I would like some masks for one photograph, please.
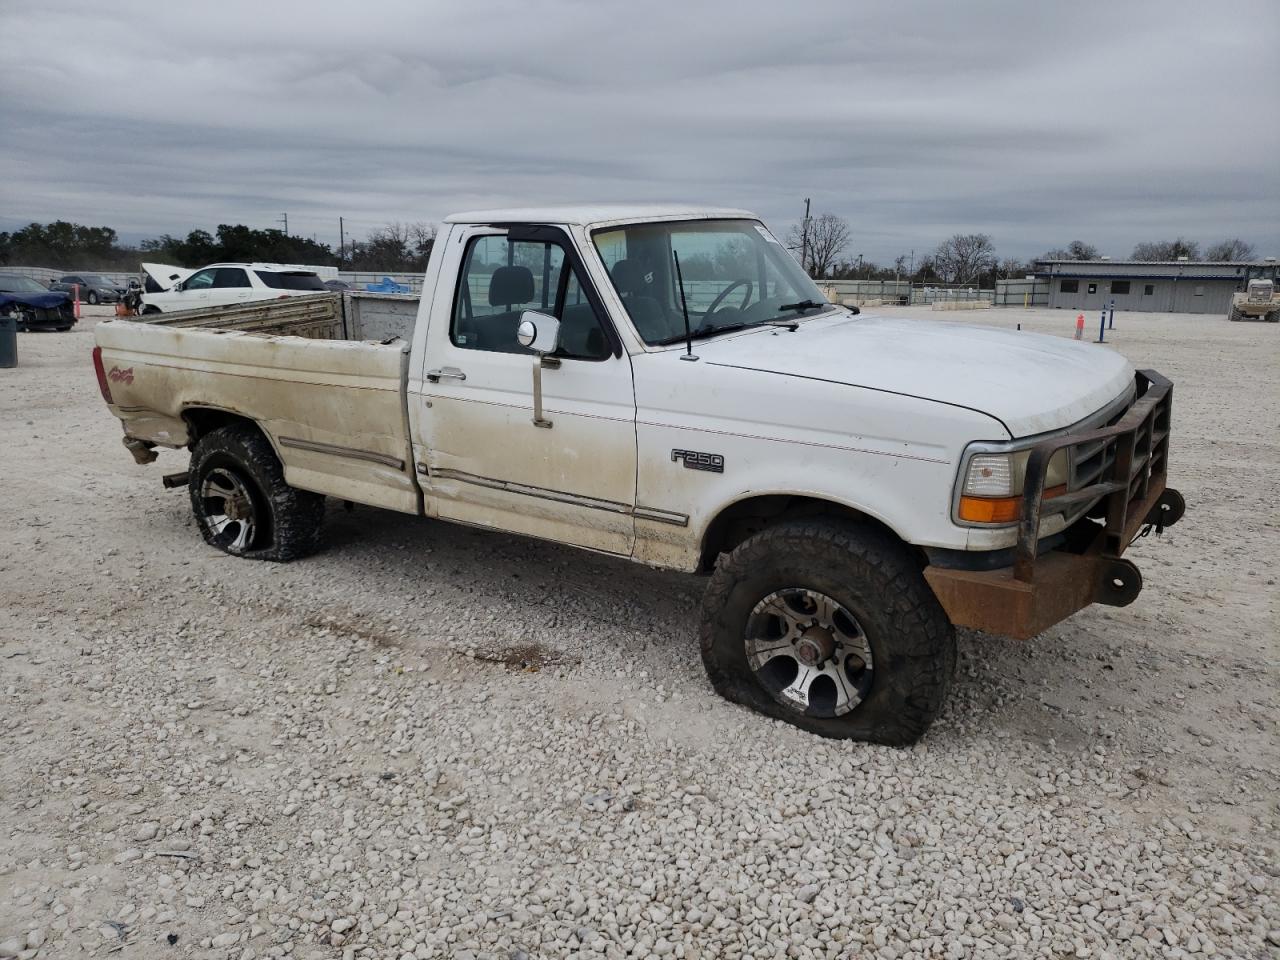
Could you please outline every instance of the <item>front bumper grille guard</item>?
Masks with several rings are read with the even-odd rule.
[[[1071,434],[1043,441],[1031,449],[1024,484],[1023,501],[1018,539],[1015,549],[1014,579],[1030,584],[1035,578],[1040,525],[1044,516],[1067,512],[1073,508],[1101,501],[1104,512],[1100,541],[1096,546],[1097,552],[1118,558],[1131,543],[1158,504],[1166,486],[1173,383],[1151,369],[1137,371],[1137,399],[1115,424],[1079,434]],[[1073,448],[1076,457],[1093,459],[1101,451],[1101,468],[1089,484],[1046,501],[1044,496],[1047,467],[1052,456],[1062,448]]]

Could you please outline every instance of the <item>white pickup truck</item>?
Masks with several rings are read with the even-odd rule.
[[[1168,526],[1182,516],[1183,500],[1166,485],[1172,385],[1105,348],[1026,333],[869,316],[829,303],[765,226],[745,210],[621,206],[484,211],[450,217],[431,254],[420,303],[321,296],[97,325],[94,360],[102,393],[140,464],[156,459],[156,446],[191,450],[189,467],[165,482],[186,485],[203,537],[212,546],[250,559],[291,560],[318,549],[326,497],[552,540],[674,570],[709,574],[700,627],[701,650],[711,682],[722,695],[821,735],[908,744],[924,733],[944,702],[955,664],[954,624],[1026,639],[1091,603],[1128,604],[1142,587],[1138,569],[1120,556],[1145,525]]]

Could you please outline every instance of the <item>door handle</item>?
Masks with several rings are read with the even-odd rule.
[[[460,381],[465,381],[466,377],[465,373],[456,367],[446,367],[426,371],[427,380],[433,383],[438,383],[441,379],[446,378],[456,379]]]

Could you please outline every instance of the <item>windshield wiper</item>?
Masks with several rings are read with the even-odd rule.
[[[802,311],[810,309],[816,309],[830,305],[826,303],[814,301],[810,299],[806,299],[795,303],[779,305],[778,309],[783,310],[787,310]]]
[[[710,336],[725,332],[730,332],[744,329],[755,324],[736,323],[717,327],[695,330],[686,335],[677,335],[656,341],[655,345],[670,345],[687,339],[691,340]]]

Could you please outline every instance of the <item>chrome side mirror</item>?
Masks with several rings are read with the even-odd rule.
[[[559,345],[560,321],[553,316],[536,311],[524,311],[521,316],[517,330],[517,340],[523,346],[540,355],[550,354],[555,352]]]
[[[544,365],[559,366],[559,359],[547,357],[559,347],[560,321],[553,316],[536,311],[523,311],[517,329],[517,340],[523,346],[533,351],[533,422],[536,427],[551,428],[553,423],[543,415],[542,404],[542,370]]]

